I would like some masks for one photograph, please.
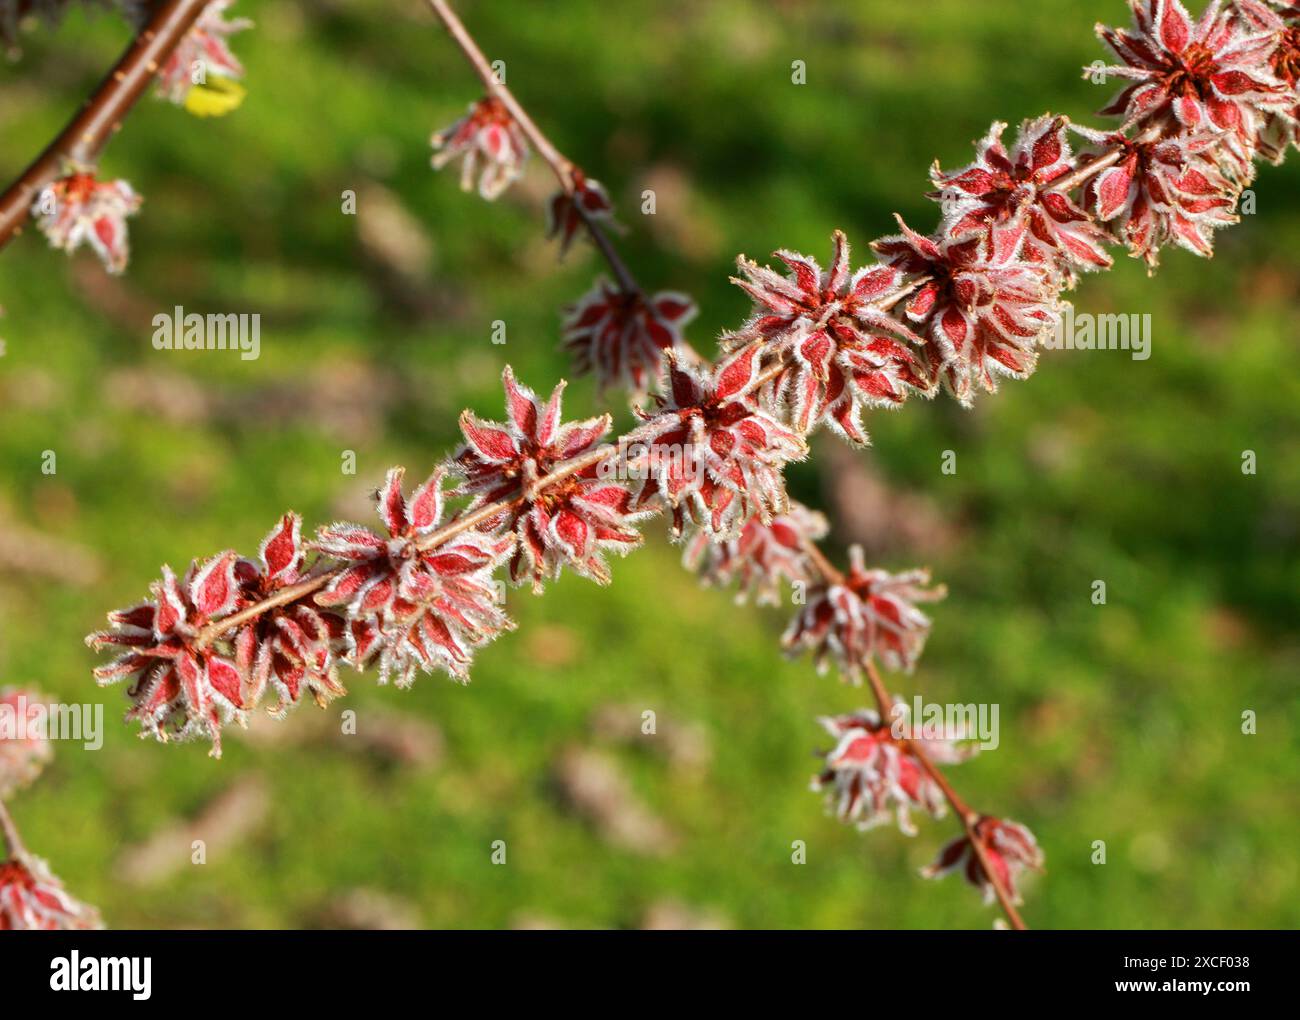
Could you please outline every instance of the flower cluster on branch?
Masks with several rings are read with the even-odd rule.
[[[808,436],[824,425],[853,443],[866,443],[863,414],[945,390],[965,406],[1004,379],[1030,376],[1080,272],[1106,269],[1117,245],[1154,268],[1168,243],[1211,256],[1214,230],[1236,220],[1235,205],[1259,158],[1275,161],[1297,140],[1297,5],[1286,0],[1215,2],[1195,21],[1179,0],[1130,0],[1134,27],[1099,31],[1120,62],[1104,72],[1129,83],[1104,112],[1119,124],[1099,131],[1051,114],[1024,122],[1008,150],[1004,124],[996,121],[966,168],[931,171],[939,225],[926,235],[899,221],[900,233],[871,242],[875,260],[854,270],[844,234],[835,232],[829,268],[796,251],[776,251],[784,273],[741,258],[736,283],[753,302],[745,323],[723,336],[717,363],[689,359],[682,328],[695,312],[691,298],[667,292],[646,298],[603,232],[614,212],[607,193],[556,150],[524,114],[444,0],[429,0],[482,77],[487,92],[456,125],[434,136],[436,167],[462,158],[462,182],[492,199],[518,178],[530,150],[540,152],[561,183],[548,211],[563,250],[584,229],[612,271],[568,314],[564,336],[581,369],[637,392],[658,384],[635,429],[609,443],[610,416],[563,423],[560,384],[545,401],[505,372],[506,422],[461,415],[464,443],[407,500],[396,468],[377,497],[386,536],[354,523],[333,524],[304,545],[296,516],[286,514],[254,563],[227,552],[193,566],[182,580],[165,567],[149,601],[116,613],[91,644],[122,648],[119,658],[97,672],[102,683],[130,678],[131,717],[160,739],[208,736],[218,754],[221,725],[243,719],[270,685],[279,690],[277,713],[298,702],[305,688],[321,703],[341,692],[336,667],[378,665],[381,681],[438,669],[465,680],[472,652],[512,626],[500,607],[498,571],[536,591],[566,569],[604,584],[610,577],[603,553],[637,547],[643,522],[662,512],[704,576],[770,602],[786,581],[806,594],[783,641],[857,682],[870,678],[877,709],[825,722],[837,742],[816,782],[845,820],[874,825],[892,812],[910,832],[908,809],[952,807],[966,832],[942,850],[929,876],[959,868],[1018,924],[1016,878],[1043,859],[1026,827],[968,809],[937,769],[962,757],[953,743],[897,735],[885,723],[894,703],[875,670],[912,671],[931,624],[918,605],[943,597],[925,572],[870,569],[856,547],[842,572],[816,548],[826,523],[787,497],[783,468],[808,454]],[[465,504],[447,516],[443,483],[455,479],[447,495]]]
[[[944,738],[923,739],[898,735],[896,723],[905,715],[901,701],[895,704],[892,718],[884,718],[871,709],[817,720],[837,743],[826,753],[824,770],[812,779],[813,791],[827,791],[827,802],[841,820],[868,830],[893,819],[904,834],[916,834],[909,812],[917,808],[938,819],[946,812],[945,794],[919,758],[918,752],[927,755],[931,763],[956,764],[970,756],[972,751],[955,740]]]
[[[96,910],[69,895],[43,859],[25,853],[0,861],[0,930],[94,930],[102,927],[102,922]]]
[[[87,930],[102,927],[97,910],[71,897],[45,861],[26,850],[4,802],[14,794],[34,782],[53,757],[47,700],[35,690],[16,687],[0,688],[0,849],[5,853],[0,859],[0,930]]]
[[[52,246],[69,253],[86,244],[96,253],[109,273],[122,273],[130,259],[126,219],[138,211],[142,200],[127,181],[102,178],[96,165],[103,145],[120,124],[100,113],[101,109],[128,110],[140,93],[133,82],[142,71],[141,86],[153,79],[158,95],[200,116],[222,115],[239,106],[244,93],[237,81],[245,72],[229,45],[227,37],[252,25],[248,18],[226,19],[226,12],[236,0],[210,0],[204,5],[190,4],[172,8],[136,0],[116,0],[115,5],[137,29],[136,43],[53,146],[4,194],[5,224],[0,233],[0,247],[15,235],[29,214]],[[67,3],[48,0],[0,0],[0,40],[12,43],[17,24],[28,14],[41,13],[50,21],[58,17]],[[169,19],[178,19],[175,43],[155,60],[142,55],[158,38]],[[93,129],[82,130],[84,116]]]

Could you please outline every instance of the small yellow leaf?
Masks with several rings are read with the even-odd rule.
[[[223,77],[211,77],[206,83],[193,85],[187,95],[185,101],[185,109],[192,114],[203,117],[214,116],[223,116],[237,108],[242,102],[246,94],[244,87],[234,80]]]

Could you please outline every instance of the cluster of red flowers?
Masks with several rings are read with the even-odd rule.
[[[828,802],[840,819],[866,830],[888,822],[893,815],[901,831],[912,835],[916,831],[910,820],[910,809],[918,808],[937,818],[943,816],[947,807],[943,793],[918,755],[918,750],[934,763],[955,764],[970,756],[972,751],[955,740],[906,738],[896,735],[898,721],[904,710],[900,701],[893,708],[895,719],[882,719],[878,713],[868,710],[818,720],[837,744],[826,753],[824,770],[812,780],[813,791],[827,791]]]
[[[225,14],[236,0],[211,0],[190,30],[158,71],[157,94],[176,104],[183,104],[196,85],[209,83],[211,79],[235,80],[243,77],[244,69],[226,41],[232,34],[252,27],[252,21],[245,18],[227,19]],[[142,27],[147,19],[147,11],[142,7],[135,20]]]
[[[396,468],[377,497],[386,537],[358,524],[332,524],[304,545],[297,516],[286,515],[263,546],[260,564],[228,552],[192,566],[183,581],[166,568],[149,601],[110,615],[110,628],[89,640],[123,648],[122,656],[96,673],[103,683],[130,677],[131,717],[160,739],[209,736],[218,754],[221,725],[242,720],[271,684],[282,712],[309,690],[322,702],[341,692],[336,667],[378,665],[380,677],[410,684],[416,671],[440,669],[463,681],[473,652],[512,625],[501,609],[497,570],[536,590],[566,568],[604,584],[610,577],[603,553],[634,548],[644,519],[663,512],[705,575],[771,602],[783,581],[802,586],[804,599],[784,638],[789,652],[807,651],[856,682],[880,666],[910,672],[922,651],[931,622],[917,605],[942,597],[924,572],[868,569],[856,548],[847,573],[831,568],[814,548],[825,522],[786,497],[783,468],[807,455],[806,436],[824,424],[854,443],[866,443],[861,414],[945,389],[965,405],[1004,376],[1026,378],[1080,272],[1108,267],[1112,242],[1153,266],[1167,242],[1210,256],[1214,229],[1229,222],[1257,157],[1274,159],[1296,139],[1297,5],[1253,0],[1217,3],[1195,22],[1178,0],[1132,0],[1134,29],[1100,31],[1122,63],[1105,71],[1130,83],[1106,111],[1123,120],[1113,131],[1093,132],[1051,115],[1024,122],[1009,150],[997,122],[964,169],[932,172],[942,221],[930,236],[907,227],[870,245],[877,260],[854,271],[845,237],[837,231],[829,269],[798,253],[777,251],[786,274],[740,259],[737,283],[753,300],[752,315],[725,337],[719,363],[691,362],[681,331],[695,307],[681,294],[642,295],[611,257],[619,283],[604,281],[569,314],[565,340],[601,384],[659,385],[636,430],[607,444],[610,417],[563,423],[560,385],[544,401],[505,372],[506,422],[461,416],[464,444],[407,500]],[[905,830],[909,806],[936,813],[949,793],[931,769],[961,756],[951,744],[896,737],[877,715],[866,712],[826,722],[838,742],[815,785],[829,789],[842,818],[873,825],[892,807]],[[437,165],[462,157],[462,181],[492,198],[518,177],[529,150],[528,133],[495,94],[435,139]],[[1017,872],[1042,863],[1033,835],[1014,822],[962,811],[966,835],[944,849],[928,875],[960,868],[973,884],[1013,901]],[[551,205],[552,230],[565,248],[584,224],[597,240],[613,209],[603,188],[575,171]],[[444,494],[467,501],[444,522]],[[1087,152],[1070,149],[1071,130],[1089,142]]]
[[[45,861],[31,854],[14,854],[0,862],[0,930],[91,930],[101,928],[102,923],[96,910],[74,899],[67,893],[59,879],[53,875]]]
[[[142,200],[126,180],[100,180],[96,168],[68,160],[61,176],[39,192],[30,211],[52,247],[71,253],[84,244],[89,245],[110,273],[122,273],[130,259],[126,220],[138,211]],[[157,95],[177,104],[185,104],[196,86],[212,87],[243,77],[244,70],[227,42],[229,36],[251,26],[252,22],[244,18],[226,19],[226,12],[236,0],[211,0],[156,74]],[[57,16],[67,1],[0,0],[0,38],[10,38],[18,20],[29,12]],[[143,30],[150,16],[150,6],[140,0],[117,0],[126,18]],[[225,107],[202,108],[201,112],[218,112]]]

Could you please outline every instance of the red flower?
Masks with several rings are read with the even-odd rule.
[[[439,467],[406,501],[402,492],[404,468],[390,469],[384,488],[378,493],[378,511],[389,533],[387,540],[359,524],[339,523],[319,530],[314,547],[348,565],[315,599],[320,606],[346,606],[348,661],[359,670],[377,660],[381,685],[393,677],[400,688],[412,685],[417,669],[427,673],[440,668],[454,678],[467,682],[473,650],[489,642],[514,625],[497,606],[498,594],[492,574],[508,555],[513,541],[469,530],[429,549],[421,544],[438,530],[443,510],[442,484],[446,469]]]
[[[925,280],[906,305],[906,315],[928,336],[927,355],[934,369],[940,372],[948,389],[963,405],[971,404],[976,382],[989,392],[996,392],[996,374],[1025,379],[1036,368],[1037,344],[1055,328],[1060,316],[1059,291],[1064,285],[1049,268],[994,249],[988,235],[937,240],[915,233],[897,216],[903,234],[875,241],[873,248],[902,271]]]
[[[437,171],[453,160],[462,157],[461,188],[467,191],[472,189],[475,175],[479,174],[478,191],[486,200],[494,200],[521,176],[530,151],[526,136],[502,103],[494,97],[485,97],[470,105],[468,114],[448,128],[433,135],[431,144],[435,150],[431,165]]]
[[[1021,824],[983,815],[975,825],[975,833],[994,873],[1016,905],[1022,901],[1015,883],[1018,876],[1026,867],[1042,871],[1044,856],[1031,832]],[[969,837],[964,835],[951,841],[942,848],[933,863],[922,870],[922,876],[929,878],[940,878],[960,867],[968,883],[982,890],[986,904],[992,904],[996,895],[994,887],[974,850]]]
[[[204,74],[231,79],[243,78],[244,69],[230,48],[227,39],[231,34],[252,27],[253,22],[245,17],[227,21],[224,14],[235,0],[211,0],[190,30],[173,51],[158,73],[158,93],[174,103],[183,104],[193,85],[196,66],[203,69]]]
[[[748,518],[756,514],[765,523],[789,507],[782,472],[787,463],[805,458],[808,449],[802,438],[755,405],[752,392],[759,374],[758,346],[749,345],[713,369],[686,368],[669,359],[664,396],[656,395],[657,413],[636,412],[645,422],[626,437],[630,445],[648,447],[646,476],[636,505],[649,505],[661,496],[672,509],[674,533],[680,536],[687,516],[717,539],[737,536]]]
[[[812,649],[819,672],[825,672],[832,660],[846,679],[860,684],[863,668],[875,657],[891,670],[911,671],[922,651],[932,622],[914,604],[941,600],[946,594],[944,587],[926,588],[930,580],[928,570],[914,570],[895,575],[879,569],[866,570],[860,546],[850,548],[850,566],[841,583],[824,585],[809,592],[807,601],[781,638],[788,654],[795,655],[805,649]]]
[[[722,586],[738,583],[737,603],[753,597],[758,605],[777,605],[781,602],[780,587],[783,580],[790,583],[811,581],[814,575],[808,561],[807,544],[826,536],[828,529],[826,517],[792,500],[787,511],[766,523],[757,515],[751,516],[744,524],[737,538],[717,542],[707,531],[697,531],[687,543],[683,559],[687,567],[700,573],[704,583]]]
[[[1210,130],[1227,134],[1244,147],[1253,147],[1259,118],[1272,109],[1278,109],[1282,89],[1269,64],[1274,42],[1267,34],[1253,32],[1228,8],[1217,2],[1210,4],[1198,22],[1193,20],[1180,0],[1130,0],[1135,24],[1133,32],[1097,25],[1098,34],[1124,63],[1106,68],[1106,73],[1132,81],[1102,113],[1124,116],[1127,125],[1150,118],[1171,119],[1189,133]]]
[[[1286,102],[1280,109],[1268,111],[1262,120],[1256,141],[1261,156],[1276,165],[1282,163],[1288,150],[1293,146],[1300,148],[1300,4],[1284,0],[1271,0],[1283,9],[1276,12],[1262,0],[1236,0],[1236,11],[1250,29],[1267,34],[1275,41],[1269,63],[1274,75],[1284,87]]]
[[[247,638],[236,648],[234,660],[198,640],[204,628],[235,610],[239,600],[239,586],[235,576],[236,553],[227,551],[201,564],[195,562],[180,582],[170,568],[164,565],[162,579],[150,586],[154,599],[108,614],[110,629],[89,635],[86,642],[95,649],[114,645],[128,649],[114,661],[93,671],[102,686],[130,677],[134,680],[127,693],[133,703],[126,719],[139,721],[143,730],[161,741],[210,736],[214,758],[221,755],[220,733],[223,723],[235,720],[243,725],[246,703],[241,684],[251,662],[252,644]]]
[[[0,862],[0,930],[95,930],[104,927],[96,910],[69,897],[58,878],[54,877],[44,861],[29,853]]]
[[[142,200],[125,180],[98,181],[93,171],[74,171],[55,181],[39,194],[31,209],[38,227],[48,238],[51,246],[70,253],[84,243],[88,243],[100,258],[110,274],[123,272],[129,259],[128,235],[125,220],[139,209]]]
[[[908,343],[924,344],[923,339],[874,303],[898,290],[903,274],[895,267],[875,265],[851,273],[848,243],[843,232],[835,231],[832,265],[825,273],[814,259],[784,250],[773,254],[792,270],[788,278],[742,257],[737,262],[742,277],[732,279],[755,300],[755,312],[740,330],[724,339],[729,350],[757,344],[759,357],[768,362],[784,359],[788,366],[762,388],[766,405],[804,434],[824,423],[853,442],[866,443],[860,420],[863,407],[898,407],[912,390],[931,393],[934,385],[921,358],[909,348]]]
[[[648,299],[638,292],[625,292],[603,277],[598,279],[592,290],[567,311],[563,327],[564,347],[574,354],[575,370],[580,373],[593,372],[601,392],[612,385],[622,385],[637,393],[644,392],[648,384],[661,373],[664,354],[685,349],[683,329],[697,314],[697,307],[687,295],[675,292],[659,292]]]
[[[561,190],[550,201],[547,207],[548,219],[547,238],[560,237],[560,257],[566,254],[584,220],[591,222],[612,222],[613,206],[602,185],[597,181],[587,177],[575,167],[571,173],[573,181],[572,191]]]
[[[53,757],[53,747],[43,726],[44,716],[31,711],[33,707],[45,704],[45,699],[32,690],[16,687],[0,687],[0,800],[33,782]]]
[[[1120,136],[1088,131],[1085,135],[1098,143],[1124,148],[1123,159],[1091,180],[1084,191],[1084,204],[1102,220],[1112,223],[1112,229],[1128,246],[1133,257],[1142,258],[1152,270],[1158,265],[1160,248],[1170,241],[1202,257],[1213,256],[1213,231],[1240,220],[1234,212],[1241,187],[1223,174],[1212,158],[1219,152],[1216,137],[1205,133],[1139,143]]]
[[[604,473],[595,462],[536,491],[534,485],[564,462],[596,450],[611,427],[610,415],[562,424],[561,401],[564,384],[557,385],[545,404],[528,388],[517,383],[508,365],[503,375],[508,423],[483,422],[467,410],[461,415],[460,426],[467,444],[454,456],[466,479],[455,493],[474,497],[466,512],[506,499],[514,498],[513,506],[482,525],[489,530],[503,528],[518,540],[510,567],[512,581],[518,585],[530,578],[535,591],[540,591],[544,578],[556,578],[565,566],[604,585],[611,577],[602,552],[609,550],[624,553],[640,544],[642,538],[632,525],[650,515],[632,508],[632,495],[624,485],[604,480]]]
[[[251,686],[247,700],[251,707],[259,703],[269,681],[279,693],[278,702],[269,711],[281,718],[290,707],[297,705],[306,690],[320,707],[347,692],[338,679],[334,648],[345,636],[345,621],[341,616],[319,609],[308,595],[262,613],[250,626],[255,649],[251,670]],[[262,542],[258,561],[242,559],[235,566],[244,604],[257,603],[304,580],[304,547],[301,537],[301,517],[288,512]]]
[[[890,821],[890,807],[901,832],[915,835],[908,810],[918,807],[936,818],[944,816],[945,798],[942,790],[920,763],[908,739],[896,737],[894,719],[882,722],[878,713],[867,709],[848,715],[818,718],[820,723],[838,743],[825,756],[825,770],[811,780],[813,791],[829,790],[827,803],[842,821],[855,823],[862,831]],[[947,739],[927,739],[917,741],[933,763],[950,764],[963,761],[972,753]],[[895,712],[906,712],[897,701]]]
[[[944,174],[936,164],[931,176],[941,198],[946,219],[943,231],[952,239],[986,229],[992,232],[994,251],[1008,255],[1021,254],[1030,261],[1075,266],[1088,270],[1109,268],[1113,262],[1105,248],[1109,236],[1063,192],[1051,190],[1054,183],[1077,168],[1067,139],[1068,121],[1063,117],[1045,116],[1024,122],[1009,154],[1001,140],[1007,124],[995,121],[987,136],[977,145],[977,160],[963,169]]]

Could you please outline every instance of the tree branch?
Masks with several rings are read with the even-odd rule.
[[[548,164],[566,194],[573,195],[575,188],[574,172],[576,165],[561,153],[539,128],[513,94],[499,79],[487,58],[446,0],[427,0],[435,16],[440,20],[477,74],[489,95],[501,102],[542,158]],[[622,291],[628,294],[641,294],[642,290],[606,233],[581,204],[575,200],[573,204],[593,242],[608,264]]]
[[[0,799],[0,838],[3,842],[7,857],[11,859],[20,859],[26,855],[26,849],[19,835],[15,824],[4,803]]]
[[[167,0],[160,4],[119,61],[63,130],[11,186],[0,197],[0,249],[21,232],[39,192],[62,174],[65,163],[93,164],[168,57],[182,40],[208,4],[209,0]]]
[[[1013,928],[1017,930],[1028,930],[1018,911],[1009,892],[989,860],[976,828],[981,816],[971,808],[955,790],[942,772],[929,757],[920,741],[904,739],[908,749],[939,788],[961,823],[981,867],[993,888],[999,903]],[[874,663],[868,659],[866,666],[870,683],[882,720],[889,718],[894,706]]]

